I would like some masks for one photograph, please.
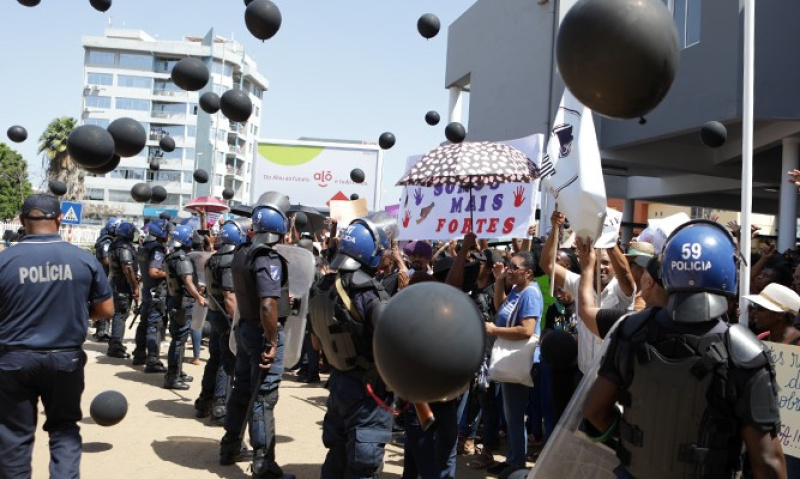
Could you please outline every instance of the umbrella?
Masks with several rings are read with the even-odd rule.
[[[209,196],[200,196],[189,201],[184,207],[185,210],[197,212],[201,215],[201,225],[205,224],[205,215],[209,212],[220,212],[220,213],[229,211],[230,209],[226,202],[215,197]]]
[[[230,208],[230,213],[232,214],[248,218],[252,218],[252,212],[254,208],[252,206],[242,205],[236,205]]]
[[[300,232],[308,232],[313,235],[320,234],[327,228],[325,224],[326,216],[318,210],[314,208],[298,204],[294,205],[291,205],[287,213],[290,217],[299,212],[303,212],[306,216],[308,220],[305,226],[296,229]]]

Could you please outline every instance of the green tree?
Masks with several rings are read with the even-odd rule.
[[[67,186],[67,193],[60,199],[68,201],[79,201],[83,199],[86,191],[84,182],[85,172],[70,156],[67,150],[67,138],[77,125],[77,120],[69,116],[53,119],[39,139],[38,153],[43,153],[43,167],[46,167],[47,181],[56,180],[64,182]]]
[[[5,143],[0,143],[0,220],[7,221],[14,219],[18,216],[25,198],[32,193],[32,188],[28,178],[27,163],[20,154],[10,148]]]

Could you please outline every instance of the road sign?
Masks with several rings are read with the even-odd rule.
[[[61,202],[62,224],[80,224],[82,217],[82,207],[83,205],[79,202],[70,202],[65,201]]]

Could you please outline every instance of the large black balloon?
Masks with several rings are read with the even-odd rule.
[[[105,12],[110,9],[113,0],[89,0],[92,7],[101,12]]]
[[[160,203],[164,201],[167,197],[167,193],[166,189],[162,186],[157,185],[152,187],[151,191],[151,195],[150,202],[153,203]]]
[[[158,162],[154,161],[151,161],[149,165],[149,169],[152,171],[157,171],[160,169],[160,165]]]
[[[437,125],[440,121],[440,114],[437,112],[432,110],[427,112],[425,116],[425,120],[428,125],[433,126]]]
[[[19,3],[24,6],[28,7],[32,7],[37,6],[40,2],[40,0],[18,0],[18,4]]]
[[[235,193],[233,189],[231,188],[224,188],[222,194],[223,199],[228,200],[232,199],[234,197]]]
[[[435,37],[439,33],[441,26],[439,18],[435,15],[431,13],[423,14],[418,20],[417,25],[418,32],[425,38],[428,39]]]
[[[147,134],[143,126],[137,121],[131,118],[123,117],[115,120],[106,128],[114,139],[115,143],[115,153],[121,157],[133,157],[142,151],[146,144],[147,138]]]
[[[272,37],[279,31],[282,21],[282,16],[278,7],[271,0],[253,0],[247,7],[245,13],[245,23],[247,28],[253,36],[263,41]]]
[[[252,102],[249,97],[244,91],[232,89],[227,91],[221,96],[220,101],[221,108],[223,115],[233,122],[246,122],[252,114],[253,110]]]
[[[375,327],[373,341],[375,361],[379,374],[389,388],[399,396],[411,402],[431,402],[454,398],[465,390],[482,362],[484,354],[485,333],[483,321],[475,303],[461,291],[451,286],[440,283],[428,282],[407,287],[391,299],[379,314]]]
[[[703,144],[710,148],[717,148],[723,145],[727,140],[727,129],[723,124],[717,121],[710,121],[703,125],[700,131],[700,137]]]
[[[159,144],[160,149],[166,152],[171,152],[175,150],[175,142],[173,138],[169,135],[165,135],[160,139]]]
[[[137,183],[132,187],[131,191],[131,195],[134,200],[138,202],[146,202],[150,200],[152,196],[152,191],[150,187],[147,183]]]
[[[107,164],[114,154],[115,148],[114,138],[104,128],[94,125],[84,125],[76,128],[71,132],[67,139],[67,147],[70,157],[81,166],[87,168],[96,168],[101,166]]]
[[[202,89],[208,83],[210,76],[207,66],[200,59],[192,57],[188,57],[182,59],[175,64],[171,73],[171,77],[176,86],[184,90],[191,91],[197,91]]]
[[[364,182],[365,180],[365,174],[362,169],[356,168],[350,171],[350,179],[354,182],[359,184]]]
[[[20,143],[26,140],[28,135],[27,131],[23,126],[15,125],[8,128],[7,133],[8,138],[13,142]]]
[[[193,172],[193,178],[196,182],[201,183],[205,183],[208,181],[209,177],[208,173],[203,169],[198,169]]]
[[[659,0],[580,0],[568,11],[559,28],[556,46],[558,68],[567,87],[581,103],[600,114],[613,118],[626,119],[641,117],[656,107],[669,91],[677,70],[679,61],[678,38],[673,18],[666,6]]]
[[[350,200],[353,201],[354,201],[359,199],[359,195],[355,193],[354,193],[350,195]]]
[[[466,131],[464,127],[461,123],[457,122],[451,122],[446,126],[445,131],[445,135],[448,140],[452,143],[459,143],[463,142],[466,136]]]
[[[244,0],[245,7],[246,6],[247,6],[254,1],[252,0]]]
[[[199,99],[199,104],[202,110],[207,113],[212,114],[216,113],[220,108],[220,97],[216,93],[209,91],[201,95]]]
[[[390,132],[385,132],[380,135],[378,143],[380,147],[385,150],[392,148],[396,142],[396,138],[394,134]]]
[[[294,213],[294,223],[296,228],[304,228],[308,223],[308,216],[303,212],[298,212]]]
[[[114,155],[110,161],[105,164],[95,168],[90,168],[84,167],[84,170],[92,174],[97,175],[104,175],[114,170],[120,165],[121,159],[118,155]]]
[[[128,404],[126,398],[120,392],[108,390],[99,394],[94,398],[90,404],[90,416],[99,426],[111,426],[119,423],[126,416],[128,409]]]
[[[56,196],[61,196],[67,193],[67,188],[66,184],[60,181],[56,180],[52,180],[48,182],[49,190]]]

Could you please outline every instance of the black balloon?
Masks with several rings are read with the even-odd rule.
[[[254,1],[252,0],[244,0],[245,7],[246,6],[247,6]]]
[[[723,145],[727,140],[727,129],[723,124],[717,121],[710,121],[703,125],[700,131],[700,137],[703,144],[710,148],[717,148]]]
[[[152,171],[157,171],[160,169],[160,165],[158,162],[152,161],[149,165],[149,169]]]
[[[201,95],[199,99],[199,104],[202,110],[209,114],[213,114],[220,110],[220,97],[216,93],[209,91]]]
[[[201,183],[205,183],[208,181],[209,177],[208,173],[203,169],[198,169],[193,172],[193,178],[196,182]]]
[[[437,125],[440,121],[440,116],[438,112],[432,110],[427,112],[425,116],[425,120],[427,124],[433,126]]]
[[[120,393],[116,391],[104,391],[96,396],[90,404],[90,416],[99,426],[111,426],[117,424],[124,419],[128,410],[128,404],[126,398]]]
[[[101,12],[105,12],[110,9],[112,2],[112,0],[90,0],[90,3],[92,7]]]
[[[353,201],[357,200],[359,199],[359,195],[354,193],[350,195],[350,200]]]
[[[150,202],[153,203],[160,203],[164,201],[167,197],[167,193],[166,189],[162,186],[157,185],[152,187],[151,191],[151,195]]]
[[[303,212],[296,212],[294,215],[294,223],[296,228],[304,228],[308,223],[308,219],[307,215]]]
[[[20,143],[26,140],[28,135],[27,131],[23,126],[15,125],[10,127],[7,131],[7,135],[9,139],[13,142]]]
[[[114,170],[120,165],[121,159],[118,155],[114,155],[110,161],[105,164],[95,168],[84,167],[84,170],[92,174],[97,175],[104,175]]]
[[[133,199],[137,202],[146,202],[150,200],[152,196],[152,191],[150,187],[147,183],[136,183],[132,188],[130,193]]]
[[[175,140],[168,135],[165,135],[160,139],[159,144],[160,149],[166,152],[171,152],[175,150]]]
[[[96,168],[107,164],[114,154],[115,148],[114,139],[104,128],[94,125],[84,125],[76,128],[71,132],[67,139],[67,147],[70,157],[79,165],[85,168]]]
[[[171,215],[168,211],[164,211],[159,214],[159,219],[163,219],[167,221],[171,220]]]
[[[435,15],[431,13],[423,14],[418,20],[417,25],[418,32],[425,38],[428,39],[435,37],[439,33],[441,26],[439,18]]]
[[[233,122],[246,122],[252,114],[253,110],[252,102],[249,97],[244,91],[232,89],[224,92],[220,99],[220,104],[223,115]]]
[[[147,139],[147,134],[143,126],[137,121],[131,118],[125,117],[114,120],[107,128],[107,130],[115,140],[115,153],[121,157],[131,157],[136,155],[144,149]]]
[[[559,27],[556,48],[558,68],[569,91],[584,105],[602,115],[613,118],[626,119],[641,117],[655,108],[667,94],[673,82],[679,63],[678,37],[673,18],[666,6],[659,0],[579,0],[567,13]]]
[[[451,122],[446,126],[445,131],[445,135],[448,140],[452,143],[460,143],[465,140],[466,135],[466,131],[464,127],[461,123],[457,122]]]
[[[37,6],[40,2],[40,0],[18,0],[18,4],[19,3],[24,6],[28,7],[32,7]]]
[[[380,135],[378,143],[380,147],[385,150],[392,148],[396,142],[396,138],[394,134],[390,132],[385,132]]]
[[[247,28],[253,36],[263,41],[273,37],[279,31],[282,21],[282,16],[278,7],[271,0],[252,0],[247,7],[245,13],[245,23]]]
[[[171,77],[176,86],[184,90],[191,91],[197,91],[203,88],[208,83],[210,76],[209,70],[203,61],[197,58],[192,57],[188,57],[182,59],[175,64],[171,73]]]
[[[359,184],[364,182],[365,180],[365,174],[362,169],[356,168],[350,171],[350,179],[354,182]]]
[[[231,188],[224,188],[222,194],[223,199],[228,200],[232,199],[234,197],[235,193],[233,189]]]
[[[442,283],[428,282],[407,287],[391,299],[379,314],[373,336],[375,363],[381,377],[393,392],[411,402],[431,402],[454,398],[461,394],[469,384],[484,358],[485,329],[481,315],[474,302],[460,290]]]
[[[52,180],[48,182],[49,190],[56,196],[61,196],[67,193],[67,187],[65,183],[57,180]]]

